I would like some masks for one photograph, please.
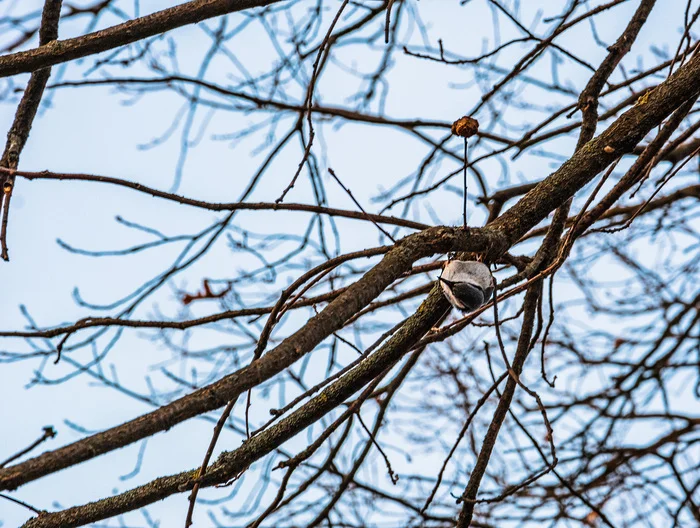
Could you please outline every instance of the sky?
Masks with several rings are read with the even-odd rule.
[[[3,292],[0,301],[0,329],[19,329],[28,324],[22,305],[39,326],[52,326],[99,313],[75,304],[76,290],[87,303],[110,304],[160,272],[177,256],[178,244],[131,256],[94,258],[65,251],[57,241],[92,250],[120,249],[152,240],[153,236],[124,227],[114,217],[153,227],[168,235],[198,232],[223,215],[189,209],[128,190],[100,184],[20,180],[12,200],[9,236],[11,262],[2,264]],[[168,190],[176,183],[182,124],[170,138],[149,147],[155,138],[161,138],[182,108],[182,99],[169,92],[158,92],[133,100],[109,87],[51,89],[49,102],[43,105],[21,158],[20,169],[109,175]],[[86,432],[102,430],[152,410],[152,406],[104,385],[86,373],[59,384],[50,383],[75,371],[69,360],[42,369],[49,383],[34,383],[39,359],[0,363],[0,421],[3,425],[0,458],[33,442],[47,424],[55,427],[59,435],[41,448],[54,449],[83,437]],[[121,492],[159,476],[198,466],[211,434],[212,422],[200,418],[178,426],[168,432],[23,486],[13,496],[51,511]],[[416,169],[425,152],[407,133],[345,122],[319,125],[318,148],[324,150],[328,163],[369,211],[376,207],[376,195]],[[194,115],[195,130],[206,124],[200,140],[189,150],[177,192],[190,197],[216,201],[236,201],[265,152],[250,156],[251,149],[264,143],[263,135],[233,140],[220,137],[257,121],[257,116],[222,111],[210,117],[204,110]],[[481,93],[468,68],[457,72],[441,65],[407,59],[400,53],[390,73],[391,87],[385,99],[385,114],[396,118],[452,121],[475,106]],[[253,255],[234,253],[221,244],[210,255],[158,291],[135,312],[141,318],[161,312],[173,317],[184,312],[175,289],[197,290],[203,277],[223,277],[258,266]],[[472,48],[484,38],[492,42],[491,13],[478,1],[461,8],[458,1],[440,2],[410,2],[451,48]],[[171,365],[178,370],[171,351],[137,331],[126,331],[103,364],[106,373],[113,367],[124,386],[148,394],[147,375],[162,383],[162,377],[152,365]],[[663,0],[635,44],[632,52],[651,64],[656,60],[650,46],[675,48],[684,3],[680,0]],[[505,165],[512,182],[540,180],[561,162],[533,155],[511,160],[509,156],[486,165],[488,183],[494,188],[503,183]],[[178,64],[184,73],[195,74],[209,43],[202,28],[217,28],[216,19],[169,33],[178,43]],[[274,54],[267,36],[257,24],[245,29],[232,52],[253,73],[266,71]],[[249,201],[273,201],[287,184],[301,157],[297,142],[280,155]],[[461,198],[449,189],[435,195],[429,207],[415,207],[408,216],[422,222],[455,225],[461,221]],[[269,215],[240,213],[237,224],[262,233],[303,230],[309,218],[296,213]],[[342,105],[355,88],[340,67],[332,67],[321,78],[318,89],[327,104]],[[338,248],[345,252],[377,245],[381,239],[374,228],[349,221],[338,221],[343,236]],[[181,525],[186,509],[186,496],[177,495],[148,508],[148,514],[165,526]],[[629,1],[597,27],[602,39],[611,43],[638,4]],[[379,51],[352,46],[339,51],[337,59],[362,69],[375,60]],[[27,511],[4,500],[0,505],[1,526],[17,527],[28,518]],[[54,68],[52,79],[80,79],[93,60],[89,59]],[[356,209],[346,194],[327,177],[328,205]],[[290,193],[288,201],[312,203],[311,185],[304,177]],[[171,2],[120,3],[131,16],[138,7],[142,15],[168,6]],[[0,104],[0,130],[10,128],[17,98]],[[234,75],[229,63],[215,62],[209,77],[224,83]],[[60,28],[61,39],[85,33],[84,20],[68,22]],[[0,15],[13,6],[13,13],[39,8],[42,2],[27,0],[18,8],[14,2],[0,2]],[[583,68],[563,70],[576,88],[582,87],[590,74]],[[293,269],[265,291],[247,291],[250,299],[271,295],[294,273]],[[221,333],[197,335],[195,343],[202,347],[221,342]],[[0,350],[17,352],[29,350],[26,342],[3,340]],[[605,56],[605,50],[592,46],[586,58],[595,65]],[[521,3],[524,20],[536,20],[535,3]],[[142,512],[123,517],[130,527],[146,525]],[[207,526],[207,505],[199,505],[196,526]],[[113,13],[99,19],[99,28],[119,23],[119,16]],[[422,41],[420,27],[405,27],[413,43]],[[235,449],[239,440],[230,435],[216,449]],[[528,73],[549,76],[550,63],[541,63]],[[574,33],[559,43],[574,46],[586,35]],[[469,222],[479,226],[484,214],[473,206]],[[446,160],[433,177],[438,178],[457,166]],[[204,499],[229,495],[229,489],[204,492]],[[305,434],[286,447],[293,452],[305,443]],[[208,312],[218,306],[192,306],[192,314]],[[507,124],[492,119],[494,133],[502,133]],[[89,349],[75,355],[75,361],[89,362]],[[139,472],[131,476],[142,449],[145,455]],[[151,75],[144,67],[121,75]],[[281,120],[279,135],[292,122]],[[34,344],[46,350],[52,345],[38,341]],[[100,526],[119,526],[117,519]],[[231,25],[242,19],[234,14]],[[112,315],[116,308],[99,312]]]

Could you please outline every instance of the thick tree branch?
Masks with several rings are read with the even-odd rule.
[[[26,143],[35,117],[51,72],[51,68],[44,68],[32,73],[17,109],[13,123],[8,133],[5,149],[0,160],[0,167],[13,170],[17,168],[20,155]],[[10,174],[5,174],[0,177],[2,196],[0,196],[0,258],[8,262],[9,258],[7,243],[7,230],[10,204],[14,186],[14,177]],[[48,45],[57,39],[62,0],[45,0],[40,30],[40,44]]]
[[[609,48],[609,53],[595,72],[580,95],[578,105],[582,112],[583,117],[577,149],[581,147],[593,137],[598,121],[598,108],[600,95],[607,81],[623,57],[628,53],[642,28],[657,0],[642,0],[627,26],[615,43]]]
[[[80,37],[59,41],[54,41],[34,49],[0,57],[0,78],[33,71],[116,48],[187,25],[195,24],[204,20],[252,8],[271,5],[281,0],[195,0],[95,32]]]
[[[342,326],[343,322],[368,303],[417,259],[433,253],[454,250],[488,251],[490,258],[498,256],[588,182],[618,156],[633,149],[653,127],[657,126],[676,108],[700,93],[700,57],[696,54],[689,62],[611,125],[608,129],[577,152],[574,156],[485,229],[468,231],[463,236],[451,228],[433,228],[406,238],[375,267],[306,325],[252,365],[236,372],[211,385],[130,422],[62,448],[0,471],[0,489],[13,489],[27,482],[162,431],[193,416],[219,408],[241,392],[279,373],[316,346],[328,335]],[[439,314],[431,313],[436,321]],[[421,335],[411,337],[420,339]]]
[[[700,59],[696,55],[683,67],[622,116],[597,138],[591,141],[502,216],[485,228],[460,235],[458,229],[434,228],[406,238],[375,267],[304,327],[249,367],[139,419],[129,423],[130,438],[115,440],[116,428],[101,434],[100,439],[109,441],[111,447],[90,451],[97,435],[62,449],[68,454],[74,449],[72,463],[61,463],[55,451],[0,472],[0,482],[13,487],[58,469],[47,464],[49,460],[64,467],[149,435],[197,414],[220,407],[241,391],[274,375],[312,349],[334,328],[340,327],[345,319],[377,295],[416,259],[429,254],[454,249],[487,251],[490,258],[501,253],[565,201],[622,153],[630,152],[653,127],[657,126],[675,109],[700,92]],[[222,455],[202,484],[209,485],[232,478],[253,462],[308,426],[361,387],[367,378],[371,379],[370,361],[397,344],[393,339],[378,352],[301,409],[251,440],[238,450]],[[186,472],[170,477],[165,477],[121,495],[33,520],[27,526],[75,526],[137,508],[174,493],[184,491],[193,485],[194,472]],[[407,351],[405,346],[418,340],[443,313],[447,305],[438,290],[434,290],[398,333],[401,345],[396,351],[398,357]],[[167,421],[153,423],[156,416]]]
[[[246,470],[251,464],[312,424],[339,405],[373,379],[400,360],[416,341],[416,336],[425,335],[448,309],[449,305],[436,285],[432,293],[405,325],[383,347],[302,407],[270,428],[251,438],[236,450],[222,453],[200,482],[202,487],[224,483]],[[171,476],[163,477],[119,495],[59,512],[40,516],[27,522],[23,528],[71,528],[91,523],[142,507],[172,495],[192,489],[197,479],[198,470],[194,469]]]
[[[345,322],[366,306],[400,275],[409,269],[414,261],[432,254],[465,249],[481,253],[496,244],[495,235],[487,230],[473,230],[466,232],[460,229],[439,227],[429,229],[405,238],[384,257],[382,261],[346,290],[304,326],[258,360],[212,384],[134,420],[16,465],[0,470],[0,489],[13,489],[35,479],[145,438],[195,416],[217,409],[242,393],[281,372],[313,349],[328,336],[342,327]]]
[[[458,518],[456,526],[462,528],[468,527],[471,523],[475,501],[482,479],[487,467],[501,427],[510,408],[511,402],[518,384],[516,380],[521,374],[525,362],[534,344],[531,340],[535,320],[538,301],[541,294],[541,282],[537,282],[529,286],[525,296],[523,322],[516,350],[511,367],[513,372],[509,376],[486,434],[474,468],[471,473],[467,486],[462,496],[464,503]]]
[[[690,61],[653,90],[638,100],[636,104],[613,123],[601,134],[587,143],[555,172],[537,185],[511,208],[489,225],[506,236],[510,245],[516,241],[519,234],[525,232],[538,223],[551,211],[573,195],[606,167],[621,155],[631,152],[638,143],[655,127],[659,125],[677,108],[690,99],[697,97],[700,92],[700,54],[695,53]]]

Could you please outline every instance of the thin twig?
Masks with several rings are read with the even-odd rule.
[[[201,479],[205,476],[208,465],[221,432],[238,398],[236,398],[229,401],[222,413],[215,426],[213,435],[210,442],[189,498],[189,505],[185,522],[185,528],[191,526],[193,522],[192,519],[197,495],[200,488]]]
[[[479,399],[468,416],[451,449],[444,461],[430,494],[420,512],[425,513],[433,500],[438,490],[443,478],[448,463],[454,454],[467,431],[471,423],[480,409],[485,404],[492,392],[497,389],[498,385],[508,376],[508,372],[504,372]]]
[[[43,433],[41,437],[40,437],[31,444],[8,458],[2,462],[0,462],[0,469],[6,466],[10,463],[20,458],[34,449],[47,440],[54,438],[57,434],[53,426],[45,426],[43,429]]]
[[[397,241],[384,229],[380,225],[374,221],[361,205],[355,198],[349,188],[344,185],[331,167],[327,170],[335,180],[340,186],[348,195],[355,204],[366,217],[369,220],[386,236],[394,243]]]
[[[390,28],[391,22],[391,10],[395,0],[388,0],[386,9],[385,30],[385,44],[389,43]]]
[[[40,510],[32,506],[27,503],[3,493],[0,493],[0,498],[2,498],[17,504],[26,508],[30,510],[39,515],[46,513],[46,510]]]
[[[209,202],[190,198],[174,193],[159,190],[139,183],[108,176],[76,173],[60,173],[48,171],[22,171],[0,167],[0,172],[15,177],[22,177],[28,180],[79,181],[106,183],[138,191],[159,198],[181,204],[212,211],[231,211],[248,210],[271,211],[298,211],[363,220],[368,218],[376,222],[419,230],[428,229],[430,225],[410,220],[377,214],[364,214],[352,211],[316,205],[296,203],[240,202]]]
[[[467,218],[468,196],[468,183],[467,176],[468,154],[468,139],[464,136],[464,156],[463,179],[464,196],[463,199],[463,227],[466,231],[467,227]]]
[[[17,109],[13,123],[8,133],[7,142],[0,161],[0,167],[10,169],[16,169],[18,165],[20,156],[28,138],[46,86],[51,72],[51,67],[33,71]],[[6,173],[4,178],[0,178],[2,182],[2,196],[0,196],[0,209],[2,209],[0,224],[0,258],[9,262],[9,254],[7,240],[7,233],[10,204],[14,187],[14,176]],[[45,46],[58,38],[58,29],[62,0],[45,0],[39,33],[40,46]]]
[[[377,441],[375,435],[366,425],[362,419],[361,415],[358,410],[357,414],[358,420],[362,427],[368,435],[372,443],[377,449],[381,455],[385,463],[386,468],[392,484],[396,485],[400,477],[394,472],[388,457]]]
[[[313,64],[311,77],[307,90],[305,101],[305,113],[309,130],[309,137],[304,149],[304,153],[295,173],[291,181],[283,191],[279,198],[276,199],[275,203],[281,203],[287,194],[294,186],[300,174],[310,155],[315,136],[315,132],[313,127],[312,114],[313,100],[314,90],[320,73],[321,65],[329,57],[332,33],[343,12],[350,0],[344,0],[339,8],[324,37],[319,47],[316,59]],[[298,127],[300,132],[302,132],[302,117],[300,117]]]

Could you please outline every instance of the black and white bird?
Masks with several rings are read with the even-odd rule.
[[[455,308],[465,312],[472,312],[489,301],[493,293],[493,279],[489,267],[480,262],[472,261],[450,260],[445,266],[439,279],[444,295]]]

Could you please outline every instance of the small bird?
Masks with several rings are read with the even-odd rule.
[[[439,279],[444,295],[454,307],[464,312],[472,312],[489,301],[493,293],[493,279],[489,267],[480,262],[472,261],[450,260],[445,266]]]

